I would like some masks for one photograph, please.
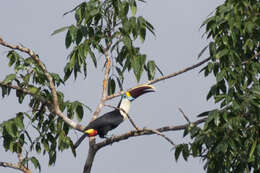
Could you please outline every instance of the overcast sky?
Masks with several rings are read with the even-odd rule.
[[[223,0],[217,0],[213,1],[205,0],[196,1],[192,0],[181,1],[165,0],[150,0],[140,9],[139,14],[144,15],[154,26],[156,30],[156,37],[149,34],[141,50],[147,54],[149,59],[153,59],[166,75],[179,70],[198,62],[197,55],[208,42],[202,36],[204,29],[199,30],[200,25],[206,18]],[[63,13],[71,9],[82,1],[77,0],[61,1],[10,0],[1,2],[0,9],[0,35],[5,41],[15,44],[21,44],[34,50],[46,64],[49,71],[62,74],[66,58],[69,52],[65,47],[64,42],[65,33],[54,36],[49,35],[56,29],[74,23],[73,15],[62,16]],[[130,114],[140,127],[155,128],[167,125],[178,125],[186,123],[178,110],[180,106],[191,120],[196,120],[196,115],[204,111],[216,107],[212,101],[206,101],[206,96],[210,87],[214,82],[214,78],[204,78],[203,74],[198,74],[200,68],[155,85],[157,92],[145,95],[133,103]],[[190,158],[188,162],[181,160],[175,163],[174,154],[169,143],[159,136],[154,135],[132,138],[101,149],[96,156],[93,167],[92,172],[126,173],[139,172],[163,173],[180,172],[204,172],[202,160]],[[93,69],[90,61],[87,80],[80,77],[77,81],[71,80],[65,86],[60,88],[65,94],[67,99],[74,100],[80,100],[95,110],[100,98],[103,77],[102,66],[104,57],[97,57],[100,62],[97,69]],[[88,144],[86,139],[78,149],[76,159],[69,150],[58,154],[56,163],[54,167],[48,167],[48,156],[37,156],[40,160],[42,168],[42,173],[67,172],[82,172],[88,149]],[[1,121],[14,117],[15,112],[24,111],[29,111],[27,104],[22,105],[18,104],[14,92],[9,98],[0,99]],[[8,62],[6,57],[7,49],[0,46],[0,80],[3,80],[6,74],[13,73],[7,67]],[[0,161],[17,162],[17,157],[9,152],[5,152],[2,146],[2,139],[0,139]],[[133,129],[130,122],[126,121],[110,133],[116,135]],[[182,132],[169,132],[165,134],[178,144],[188,140],[182,138]],[[132,74],[126,80],[125,89],[135,86],[136,82]],[[18,171],[7,168],[0,167],[0,172],[13,173]],[[82,123],[88,124],[91,113],[85,111],[86,117]],[[110,103],[117,106],[118,98]],[[73,139],[77,139],[76,134],[72,133]],[[143,77],[142,82],[146,81],[147,77]],[[111,109],[105,108],[102,113]]]

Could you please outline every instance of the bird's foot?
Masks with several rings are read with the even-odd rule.
[[[113,135],[105,135],[104,137],[107,139],[112,138],[113,140],[113,137],[117,136],[115,135],[111,134]]]
[[[105,138],[108,139],[113,140],[114,137],[116,137],[116,135],[105,135]],[[109,144],[112,145],[114,143]]]

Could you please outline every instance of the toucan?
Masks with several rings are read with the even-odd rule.
[[[86,136],[90,137],[94,136],[99,135],[100,138],[105,138],[107,134],[110,130],[114,129],[125,120],[130,109],[131,102],[144,93],[153,92],[155,91],[155,87],[151,85],[141,85],[128,91],[123,94],[119,103],[117,107],[119,109],[114,109],[113,111],[106,113],[88,124],[85,129],[83,135],[78,139],[74,145],[74,148],[77,148],[84,139]]]

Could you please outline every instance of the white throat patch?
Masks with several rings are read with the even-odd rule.
[[[120,106],[120,108],[124,110],[125,111],[120,110],[121,116],[122,114],[124,121],[127,117],[128,112],[129,113],[131,102],[127,99],[122,99]]]

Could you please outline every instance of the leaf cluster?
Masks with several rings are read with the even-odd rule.
[[[190,155],[203,158],[207,172],[225,173],[228,172],[260,172],[260,138],[259,133],[260,127],[259,123],[260,119],[260,75],[260,60],[259,62],[260,48],[259,44],[260,36],[260,2],[257,0],[247,0],[243,1],[231,0],[226,0],[224,4],[220,5],[212,16],[207,19],[202,25],[205,26],[207,38],[213,39],[208,46],[211,60],[203,70],[206,77],[211,73],[216,77],[216,82],[210,89],[206,99],[214,98],[215,102],[220,104],[220,108],[202,113],[200,116],[208,116],[207,121],[202,128],[198,127],[193,127],[186,130],[184,134],[189,134],[194,141],[189,144],[182,144],[176,150],[175,156],[177,160],[181,152],[182,152],[185,159]]]
[[[149,81],[155,77],[155,73],[158,68],[154,61],[147,61],[147,58],[145,54],[141,53],[140,48],[135,46],[137,39],[141,40],[143,43],[145,40],[147,30],[154,34],[154,28],[143,16],[136,16],[137,10],[137,0],[108,0],[104,1],[96,0],[90,0],[80,4],[75,8],[66,14],[73,12],[75,13],[76,24],[60,28],[52,34],[56,34],[63,31],[67,31],[65,41],[66,48],[72,47],[72,51],[69,55],[67,64],[64,69],[65,75],[64,80],[66,81],[71,75],[73,71],[75,79],[79,72],[83,71],[85,78],[87,75],[87,66],[90,57],[95,67],[97,67],[97,55],[101,55],[105,56],[105,52],[109,52],[113,63],[111,72],[109,78],[110,81],[109,86],[109,94],[114,93],[117,84],[121,90],[124,79],[124,72],[127,71],[133,70],[135,76],[138,82],[139,82],[144,71],[146,71]]]
[[[7,75],[1,83],[2,95],[3,98],[9,95],[13,88],[20,104],[24,104],[24,100],[29,101],[28,105],[31,111],[17,113],[15,118],[4,121],[0,124],[4,149],[16,153],[23,153],[35,151],[39,154],[49,154],[49,164],[51,165],[55,163],[57,155],[57,151],[62,151],[69,148],[73,149],[73,143],[69,135],[70,127],[61,118],[57,118],[52,112],[52,95],[49,86],[49,82],[40,66],[30,57],[24,58],[15,51],[11,50],[7,55],[9,62],[9,67],[14,67],[14,73]],[[82,103],[78,101],[65,101],[63,93],[59,91],[57,91],[59,106],[62,112],[66,112],[69,118],[73,119],[76,115],[78,121],[82,120],[84,113],[84,108],[90,109]],[[23,164],[27,164],[29,161],[33,163],[35,167],[40,169],[39,161],[33,156],[28,155],[23,159]],[[57,88],[62,84],[64,84],[64,80],[56,73],[50,73],[54,83]]]

